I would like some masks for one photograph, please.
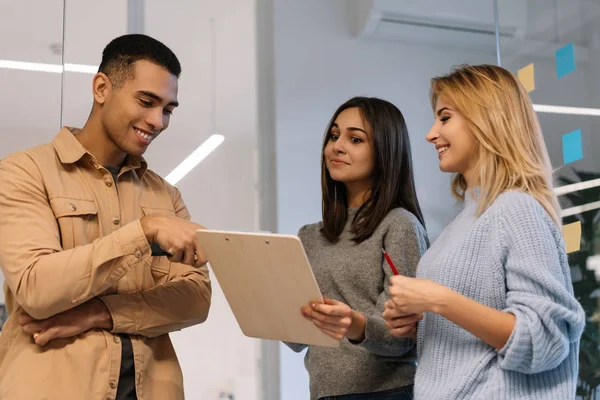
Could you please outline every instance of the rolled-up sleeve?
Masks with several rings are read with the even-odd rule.
[[[506,307],[503,311],[514,314],[516,318],[515,327],[505,346],[498,351],[501,369],[531,374],[553,369],[562,363],[572,349],[572,344],[579,340],[585,325],[585,313],[574,295],[563,241],[559,229],[549,217],[539,203],[529,196],[523,196],[521,203],[510,209],[506,209],[500,219],[503,239],[507,244],[505,267],[505,277],[507,289]]]

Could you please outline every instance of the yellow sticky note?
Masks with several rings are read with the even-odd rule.
[[[534,64],[532,63],[522,68],[518,72],[518,78],[524,86],[528,93],[535,89],[534,68]]]
[[[580,250],[581,234],[581,222],[577,220],[577,222],[565,225],[564,224],[562,228],[563,232],[563,237],[565,242],[567,255],[569,253],[575,252]]]

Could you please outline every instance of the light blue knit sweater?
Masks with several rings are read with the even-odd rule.
[[[585,324],[585,313],[574,296],[567,258],[560,228],[553,222],[539,202],[529,195],[521,192],[510,191],[504,193],[479,217],[475,217],[477,203],[468,195],[463,210],[443,232],[418,263],[417,276],[435,281],[487,306],[515,314],[517,324],[504,348],[497,350],[455,324],[436,314],[428,313],[418,326],[418,351],[419,361],[415,383],[416,400],[511,399],[529,399],[552,400],[574,399],[578,368],[579,341]]]

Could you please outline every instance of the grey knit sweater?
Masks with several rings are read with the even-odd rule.
[[[334,244],[329,243],[320,231],[322,222],[302,227],[299,233],[320,289],[324,296],[341,301],[365,315],[367,319],[365,339],[361,344],[353,344],[344,338],[339,349],[310,346],[305,358],[305,365],[309,373],[311,399],[329,396],[356,393],[368,393],[387,390],[413,384],[416,352],[412,340],[394,338],[389,333],[381,316],[385,302],[388,298],[389,276],[394,275],[382,256],[381,247],[385,248],[400,273],[414,276],[419,259],[429,246],[425,230],[414,215],[404,209],[398,208],[389,212],[370,238],[359,244],[352,241],[351,222],[357,210],[349,208],[349,217],[339,241]],[[307,346],[285,343],[295,351],[300,351]]]
[[[516,325],[505,347],[498,351],[463,329],[436,314],[427,313],[419,324],[418,335],[419,363],[415,383],[416,400],[497,399],[561,400],[574,399],[578,368],[578,347],[585,321],[583,309],[573,295],[572,284],[560,228],[553,222],[538,201],[528,194],[515,191],[504,192],[480,217],[475,217],[477,202],[468,196],[464,209],[442,233],[421,260],[418,267],[418,277],[430,279],[446,286],[478,302],[499,310],[512,313],[516,316]]]

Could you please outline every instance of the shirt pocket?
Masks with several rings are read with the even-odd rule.
[[[156,256],[152,258],[151,268],[152,274],[155,284],[167,282],[171,263],[166,256]],[[141,206],[142,214],[144,216],[155,214],[162,214],[174,217],[176,217],[175,211],[171,208],[152,206]]]
[[[50,204],[58,223],[60,232],[62,250],[67,250],[79,246],[90,244],[99,237],[98,208],[96,204],[93,200],[78,199],[61,197],[50,199]]]

